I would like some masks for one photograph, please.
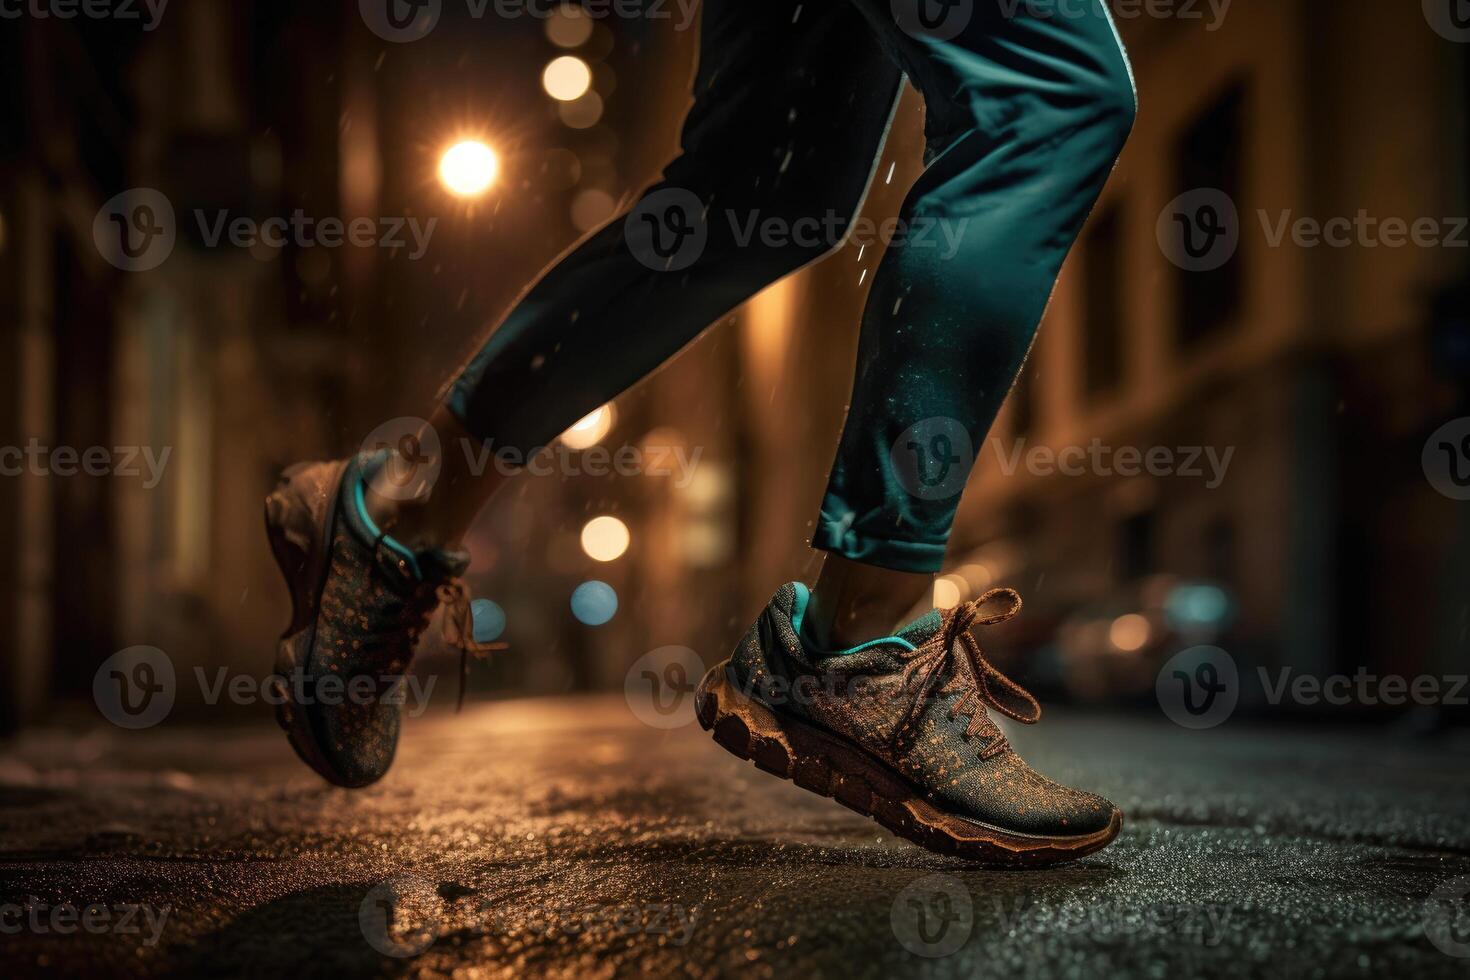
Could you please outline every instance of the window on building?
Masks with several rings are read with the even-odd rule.
[[[1095,214],[1089,223],[1083,251],[1084,301],[1081,342],[1084,353],[1084,387],[1089,400],[1108,394],[1119,386],[1124,371],[1123,252],[1122,221],[1119,207],[1112,206]]]
[[[1244,83],[1236,83],[1202,111],[1183,133],[1176,147],[1176,170],[1179,194],[1208,189],[1223,191],[1235,203],[1240,216],[1246,213],[1242,202],[1244,149],[1247,137],[1245,120],[1246,90]],[[1178,336],[1185,347],[1213,337],[1239,314],[1243,305],[1243,234],[1240,247],[1224,265],[1205,271],[1178,270],[1177,310]]]

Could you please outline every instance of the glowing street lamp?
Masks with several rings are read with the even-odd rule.
[[[499,171],[499,160],[494,151],[484,143],[476,140],[465,140],[448,148],[441,158],[439,166],[439,179],[450,192],[461,197],[476,197],[483,193],[494,183]]]

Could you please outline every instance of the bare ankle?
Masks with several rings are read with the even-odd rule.
[[[415,550],[434,548],[453,550],[461,547],[463,539],[479,510],[506,479],[496,466],[474,465],[479,456],[469,450],[477,441],[447,409],[441,406],[411,442],[414,459],[404,459],[399,446],[391,450],[390,458],[367,488],[366,503],[369,516],[396,540]]]
[[[834,555],[828,555],[818,578],[803,626],[807,639],[822,649],[843,649],[893,632],[915,608],[932,595],[933,574],[902,572],[856,562]]]

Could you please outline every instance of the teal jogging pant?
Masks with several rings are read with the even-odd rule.
[[[546,445],[577,420],[633,385],[720,317],[772,282],[838,247],[871,181],[905,73],[925,98],[926,167],[902,204],[897,236],[877,267],[862,320],[853,395],[812,544],[863,563],[919,573],[939,570],[959,498],[983,440],[1022,366],[1062,265],[1112,169],[1134,121],[1136,97],[1126,56],[1103,0],[706,0],[701,16],[700,61],[679,155],[634,205],[552,266],[524,295],[448,389],[447,407],[477,437],[526,453]],[[779,220],[785,234],[752,233],[752,218]]]

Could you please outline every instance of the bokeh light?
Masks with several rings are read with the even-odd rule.
[[[560,437],[563,445],[575,450],[586,449],[599,443],[609,432],[616,420],[616,411],[610,403],[593,411],[566,430]]]
[[[1115,619],[1109,628],[1108,636],[1110,644],[1119,652],[1136,652],[1146,646],[1151,637],[1152,629],[1148,619],[1141,614],[1126,614]]]
[[[936,608],[943,609],[953,608],[961,602],[964,596],[962,585],[963,580],[956,577],[947,575],[935,580],[933,590],[933,603]]]
[[[446,188],[457,196],[472,197],[482,194],[494,183],[499,171],[499,160],[494,151],[485,143],[475,140],[466,140],[451,146],[441,157],[439,168],[439,178]]]
[[[597,561],[608,562],[615,560],[623,555],[629,547],[631,538],[629,530],[625,524],[616,517],[605,515],[591,519],[583,528],[581,534],[581,544],[585,553]]]
[[[592,34],[594,25],[592,20],[581,7],[568,4],[561,7],[556,14],[548,19],[546,26],[546,36],[554,45],[564,48],[576,48],[587,42]]]
[[[495,601],[483,598],[476,598],[471,604],[474,640],[479,643],[488,643],[499,639],[504,633],[507,624],[506,613]]]
[[[601,120],[604,109],[603,100],[596,91],[588,91],[581,97],[573,101],[560,102],[557,107],[559,117],[563,124],[574,130],[588,129],[594,126]]]
[[[570,55],[564,55],[554,59],[546,66],[542,77],[543,87],[550,96],[560,101],[569,102],[579,99],[590,90],[592,79],[592,73],[587,63],[580,58]]]
[[[589,626],[601,626],[610,621],[616,613],[618,606],[617,592],[607,583],[597,580],[590,580],[578,585],[572,594],[570,602],[572,613],[579,622]]]
[[[1180,630],[1205,627],[1217,627],[1226,623],[1231,611],[1231,603],[1228,595],[1219,587],[1207,584],[1187,584],[1175,587],[1165,599],[1165,611],[1171,625]]]
[[[616,209],[616,201],[611,194],[599,188],[588,188],[579,192],[573,200],[571,207],[571,218],[574,226],[580,231],[589,231],[602,225],[615,215]]]
[[[990,568],[984,563],[970,563],[960,567],[955,573],[965,582],[970,593],[978,596],[991,588],[994,583],[994,575]]]

